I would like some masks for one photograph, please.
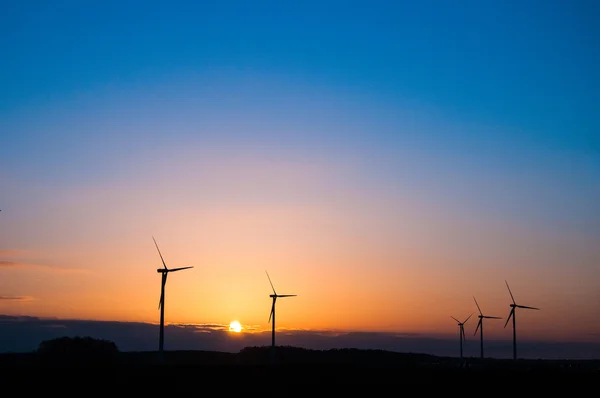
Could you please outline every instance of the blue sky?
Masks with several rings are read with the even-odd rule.
[[[270,73],[310,80],[320,84],[349,87],[383,97],[404,98],[489,123],[518,128],[540,140],[583,150],[598,151],[598,121],[593,114],[598,105],[598,28],[594,23],[599,6],[591,1],[460,1],[450,6],[445,2],[429,0],[421,2],[264,2],[225,1],[219,2],[98,1],[12,2],[3,4],[1,44],[3,52],[1,108],[4,112],[102,87],[163,78],[174,74],[220,72]]]
[[[453,161],[494,157],[507,169],[530,168],[541,157],[543,173],[568,173],[567,166],[589,175],[597,173],[600,148],[598,53],[598,28],[593,22],[599,6],[590,1],[461,1],[451,6],[439,1],[409,2],[180,2],[22,2],[3,5],[0,44],[4,57],[1,76],[0,108],[5,132],[4,158],[20,157],[19,145],[38,140],[45,152],[57,145],[64,147],[75,136],[97,148],[92,134],[63,128],[56,132],[30,126],[47,114],[61,114],[70,119],[76,112],[114,119],[114,113],[101,111],[124,97],[120,113],[147,118],[158,107],[172,118],[217,115],[215,125],[224,112],[264,117],[270,110],[270,120],[288,118],[288,126],[307,118],[334,120],[332,108],[341,118],[359,114],[353,122],[367,126],[357,135],[341,132],[346,143],[356,140],[355,145],[401,146],[416,140],[425,148],[453,156]],[[411,135],[398,129],[393,118],[403,111],[422,120],[442,120]],[[330,144],[341,146],[339,136],[330,131],[317,139],[333,137]],[[168,132],[170,137],[191,138],[181,130]],[[293,143],[307,142],[305,133],[286,133],[288,137],[304,134]],[[27,163],[47,157],[33,152]],[[267,142],[276,133],[271,131],[251,136],[267,136]],[[554,171],[546,165],[564,163]]]
[[[3,2],[0,11],[0,206],[5,227],[0,233],[0,251],[19,247],[43,251],[54,245],[88,259],[99,230],[108,231],[121,221],[125,230],[149,219],[136,209],[163,207],[161,217],[167,221],[171,205],[190,210],[176,219],[183,223],[209,202],[232,205],[223,215],[260,203],[288,203],[296,220],[306,220],[306,204],[321,201],[323,214],[339,214],[339,219],[360,219],[371,240],[384,231],[389,241],[408,241],[414,233],[424,256],[439,247],[453,246],[446,272],[481,260],[457,248],[468,247],[494,261],[500,273],[534,284],[537,269],[560,269],[547,277],[548,287],[531,289],[549,298],[561,283],[566,283],[564,297],[574,297],[595,311],[600,293],[592,281],[598,274],[600,227],[600,76],[598,2],[589,1],[364,1],[243,2],[25,1]],[[21,286],[0,283],[15,295],[37,295],[16,290],[34,285],[25,276]],[[63,310],[50,304],[28,314],[36,316]],[[118,209],[121,219],[110,218],[101,210],[110,203]],[[334,235],[348,240],[347,229],[337,225]],[[597,336],[598,320],[583,325]],[[82,246],[68,246],[74,236]],[[489,275],[482,265],[480,278]],[[555,314],[541,322],[553,323]]]

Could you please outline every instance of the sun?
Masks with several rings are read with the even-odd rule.
[[[235,320],[230,323],[229,330],[230,332],[234,332],[238,333],[241,332],[242,328],[241,323],[236,320]]]

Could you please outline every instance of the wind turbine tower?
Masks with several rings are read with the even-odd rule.
[[[274,360],[275,344],[275,310],[276,302],[277,298],[293,297],[298,296],[294,294],[292,295],[289,294],[285,295],[278,295],[275,290],[273,285],[270,279],[270,277],[267,271],[265,271],[273,291],[274,292],[270,296],[272,299],[272,305],[269,318],[269,322],[272,322],[272,345],[271,347],[272,357]]]
[[[159,346],[159,352],[161,361],[163,357],[164,341],[164,318],[165,296],[165,289],[168,273],[188,269],[193,268],[193,266],[182,267],[169,269],[166,265],[156,241],[153,236],[154,243],[157,249],[163,265],[163,268],[157,269],[157,272],[161,274],[162,278],[161,283],[161,293],[159,302],[160,316]]]
[[[487,316],[483,315],[483,314],[475,298],[476,297],[473,297],[476,305],[479,311],[479,315],[478,316],[479,320],[474,334],[476,334],[478,329],[479,329],[480,333],[480,357],[483,358],[484,356],[483,333],[483,319],[502,319],[499,317],[491,316]]]
[[[450,317],[453,319],[458,323],[459,329],[459,333],[460,353],[460,358],[463,358],[463,343],[466,339],[464,329],[464,325],[470,318],[473,314],[471,314],[464,320],[466,321],[461,322],[457,319],[452,316]]]
[[[539,310],[539,308],[532,307],[528,306],[518,305],[515,301],[509,286],[505,279],[505,282],[512,300],[512,302],[510,305],[511,309],[508,317],[506,323],[504,324],[505,329],[512,316],[513,323],[512,321],[513,327],[513,359],[516,360],[517,358],[516,335],[516,322],[515,313],[516,308],[530,309],[535,310]]]

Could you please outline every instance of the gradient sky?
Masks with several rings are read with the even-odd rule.
[[[526,339],[600,341],[600,76],[598,3],[593,1],[435,1],[169,2],[147,1],[22,1],[3,2],[0,14],[0,314],[63,318],[159,322],[160,260],[151,238],[155,237],[169,267],[194,265],[194,269],[170,274],[166,296],[166,323],[226,323],[234,319],[267,329],[271,291],[264,270],[268,270],[279,294],[299,294],[277,302],[278,327],[456,335],[455,317],[462,319],[475,311],[474,295],[486,314],[507,318],[510,299],[504,280],[508,281],[518,303],[542,308],[518,313],[519,335]],[[511,330],[492,320],[485,329],[488,336],[509,339]]]

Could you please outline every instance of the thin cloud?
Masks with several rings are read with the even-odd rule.
[[[265,331],[262,326],[258,325],[245,325],[241,324],[242,328],[243,331],[248,333],[257,332],[261,332]]]
[[[53,272],[68,273],[89,273],[90,270],[82,268],[63,267],[59,266],[51,265],[37,264],[22,262],[14,261],[0,260],[0,267],[5,267],[29,269],[35,269],[49,271]]]
[[[34,297],[30,296],[10,296],[4,295],[6,296],[0,296],[0,300],[3,301],[30,301],[34,300]]]
[[[22,250],[0,249],[0,258],[12,258],[15,260],[0,259],[0,267],[4,267],[34,269],[65,273],[88,273],[91,271],[85,268],[71,267],[64,267],[59,265],[47,264],[19,260],[17,257],[24,258],[27,253]]]
[[[82,268],[64,267],[52,265],[32,264],[23,264],[24,267],[29,268],[40,269],[63,273],[78,273],[85,274],[92,272],[88,269]]]
[[[209,323],[202,323],[198,324],[170,324],[170,326],[176,327],[184,329],[188,329],[192,330],[196,333],[210,333],[220,331],[229,331],[230,326],[229,324]],[[242,324],[242,330],[247,333],[257,332],[261,332],[265,331],[260,326],[254,325],[246,325]]]
[[[0,258],[4,257],[5,258],[13,258],[17,256],[20,252],[16,250],[4,249],[0,249]],[[4,260],[0,259],[0,267],[16,267],[21,265],[19,262],[10,260]]]
[[[199,324],[176,324],[174,325],[181,326],[189,326],[198,328],[217,329],[217,330],[226,328],[229,325],[214,323],[201,323]]]
[[[189,325],[193,327],[195,333],[211,333],[217,331],[224,331],[228,330],[229,326],[230,325],[220,324],[209,323],[207,324],[201,324]]]

